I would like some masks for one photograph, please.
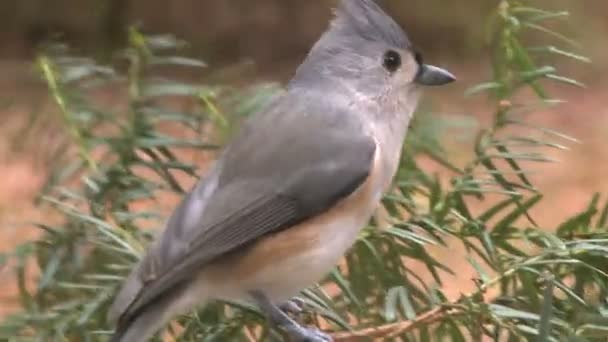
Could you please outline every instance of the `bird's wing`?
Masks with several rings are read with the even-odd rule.
[[[322,112],[323,103],[303,104],[282,99],[273,105],[274,109],[256,117],[245,126],[220,158],[208,177],[200,183],[185,198],[169,220],[165,232],[132,273],[117,297],[110,312],[111,320],[129,321],[144,307],[190,278],[207,263],[229,252],[242,248],[268,234],[288,228],[328,209],[350,194],[362,184],[369,174],[376,149],[375,141],[364,133],[359,118],[345,111]]]

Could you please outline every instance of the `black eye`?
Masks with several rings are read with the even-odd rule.
[[[401,57],[399,53],[393,50],[389,50],[384,54],[383,63],[383,67],[390,72],[394,72],[401,66],[402,60],[401,62]]]

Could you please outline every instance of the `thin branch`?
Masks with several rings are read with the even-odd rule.
[[[454,309],[447,309],[444,307],[438,307],[419,316],[415,319],[410,321],[405,321],[378,326],[355,331],[333,333],[331,336],[335,342],[352,342],[361,341],[362,338],[380,338],[384,339],[393,338],[416,329],[419,325],[429,325],[441,321],[447,316],[454,314],[456,310]]]
[[[430,325],[442,321],[448,316],[452,316],[459,313],[463,313],[460,307],[463,300],[470,298],[474,298],[485,292],[490,288],[500,283],[500,281],[506,277],[512,276],[517,270],[516,268],[511,268],[493,279],[479,286],[478,290],[465,295],[454,301],[445,304],[422,314],[415,319],[410,321],[405,321],[377,326],[355,331],[339,332],[331,334],[335,342],[357,342],[364,338],[381,339],[385,339],[394,338],[417,329],[420,325]],[[496,299],[485,299],[484,303],[491,303]]]

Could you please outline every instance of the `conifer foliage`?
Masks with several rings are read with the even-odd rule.
[[[539,108],[560,104],[544,87],[550,81],[578,87],[582,84],[559,73],[556,67],[545,63],[563,58],[589,62],[577,53],[577,45],[547,24],[567,18],[567,14],[530,7],[531,1],[500,0],[487,26],[492,70],[492,78],[469,89],[467,96],[490,96],[495,105],[492,124],[479,130],[473,145],[474,159],[460,166],[445,153],[439,133],[444,129],[432,114],[420,111],[413,125],[393,191],[383,199],[382,214],[372,220],[348,255],[322,283],[303,292],[305,310],[296,318],[330,332],[336,341],[358,341],[370,339],[419,341],[470,340],[605,341],[608,334],[608,203],[598,194],[591,194],[588,208],[555,227],[538,226],[530,210],[544,199],[527,174],[536,162],[549,162],[548,149],[564,149],[576,139],[526,120]],[[169,36],[146,36],[131,28],[128,48],[117,58],[122,62],[108,67],[91,59],[77,56],[64,47],[56,45],[37,58],[37,66],[58,109],[65,136],[54,156],[56,164],[39,199],[62,217],[58,224],[40,223],[41,237],[18,247],[3,259],[15,268],[22,310],[0,322],[0,337],[12,341],[105,341],[112,331],[106,320],[106,310],[118,288],[151,239],[150,226],[161,228],[165,217],[159,216],[158,199],[167,194],[183,194],[182,178],[200,176],[199,164],[193,162],[192,154],[212,154],[219,146],[220,137],[276,93],[276,87],[260,86],[238,89],[201,82],[186,83],[162,76],[159,68],[204,68],[204,62],[179,55],[182,43]],[[281,333],[268,327],[258,309],[246,303],[216,303],[172,323],[167,333],[179,341],[244,341],[281,339]],[[451,269],[430,251],[460,243],[467,251],[466,259],[477,272],[476,290],[454,299],[445,294]],[[95,90],[112,86],[129,101],[119,112],[95,100]],[[418,165],[420,155],[433,159],[452,174],[446,181]],[[545,46],[528,46],[525,39],[531,35],[549,43]],[[522,103],[514,100],[521,92],[531,90],[535,96]],[[29,267],[39,268],[40,274],[34,281],[26,276]],[[410,268],[412,260],[425,267]]]

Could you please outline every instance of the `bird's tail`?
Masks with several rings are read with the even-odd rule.
[[[187,287],[183,288],[179,288],[162,296],[141,309],[136,313],[130,317],[122,317],[119,321],[110,342],[144,342],[149,340],[173,318],[178,315],[185,313],[192,309],[198,305],[203,305],[208,301],[204,298],[200,298],[186,291]]]
[[[166,311],[161,308],[150,308],[142,312],[139,315],[129,322],[118,324],[114,334],[109,342],[145,342],[152,338],[157,331],[161,329],[166,320]]]

